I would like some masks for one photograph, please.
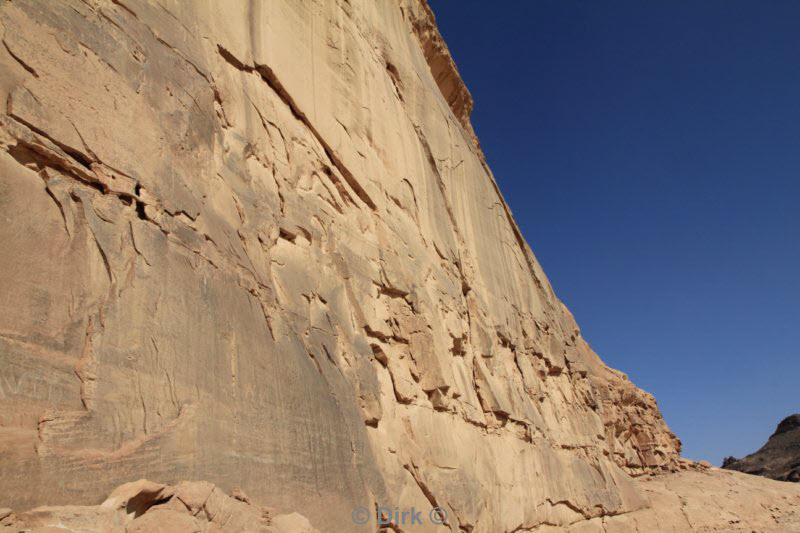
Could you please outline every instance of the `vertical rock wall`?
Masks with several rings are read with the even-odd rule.
[[[674,468],[681,445],[665,426],[653,398],[604,365],[588,346],[519,231],[481,154],[468,119],[472,104],[427,6],[419,0],[196,1],[142,0],[11,0],[0,3],[0,94],[5,105],[0,120],[0,274],[0,493],[6,506],[99,502],[114,486],[143,477],[168,483],[183,479],[208,479],[226,490],[239,485],[254,499],[288,511],[299,508],[320,531],[351,531],[351,510],[358,506],[445,507],[453,531],[508,531],[544,523],[559,524],[635,510],[643,503],[629,476]]]

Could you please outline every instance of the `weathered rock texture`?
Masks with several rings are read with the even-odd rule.
[[[800,482],[800,414],[794,414],[781,421],[774,432],[765,445],[756,452],[741,459],[730,457],[726,458],[723,464],[723,468],[730,469],[783,481]]]
[[[641,510],[650,501],[631,476],[678,469],[680,443],[664,424],[653,398],[603,364],[588,346],[522,237],[485,163],[469,122],[470,98],[424,1],[276,0],[262,1],[14,0],[0,3],[0,90],[5,107],[0,119],[0,246],[0,405],[0,504],[19,510],[42,504],[97,504],[116,486],[142,477],[170,484],[182,479],[206,479],[226,491],[236,486],[281,512],[301,511],[319,531],[363,530],[352,523],[351,510],[359,506],[444,507],[450,530],[499,532],[587,522]]]
[[[274,509],[253,504],[241,490],[234,488],[231,498],[209,482],[182,482],[172,487],[140,479],[119,487],[99,506],[42,506],[20,514],[0,508],[0,533],[201,533],[318,533],[307,518],[296,512],[276,515]],[[704,473],[692,469],[686,472],[639,477],[633,482],[646,503],[642,508],[621,514],[598,516],[587,520],[579,517],[569,525],[546,521],[531,528],[525,527],[514,531],[589,533],[636,533],[706,531],[781,533],[800,531],[800,488],[744,474],[716,469]],[[424,526],[384,528],[381,532],[425,530]],[[366,524],[361,531],[375,530]]]
[[[753,476],[717,469],[702,472],[691,470],[686,472],[638,478],[635,483],[649,504],[645,508],[621,515],[601,517],[575,523],[567,530],[571,533],[603,532],[607,533],[696,532],[732,532],[787,533],[800,531],[800,487]],[[557,531],[562,528],[543,527],[535,531]]]
[[[64,531],[110,533],[297,533],[317,533],[305,517],[296,513],[274,516],[273,510],[255,505],[240,491],[235,491],[232,498],[209,482],[182,482],[172,487],[144,480],[121,485],[99,506],[38,507],[30,511],[18,514],[0,509],[0,532],[27,531],[55,533]]]

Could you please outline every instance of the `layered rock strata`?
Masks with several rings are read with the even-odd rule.
[[[118,485],[143,477],[169,484],[184,479],[206,479],[226,492],[240,486],[255,502],[267,502],[283,513],[300,510],[319,531],[364,531],[352,522],[352,509],[380,505],[444,508],[452,531],[518,531],[548,524],[556,527],[629,514],[650,504],[633,477],[685,468],[678,439],[668,430],[653,399],[595,356],[524,240],[485,162],[469,122],[471,101],[425,2],[290,1],[180,2],[165,0],[12,0],[0,4],[0,91],[5,106],[0,117],[0,200],[5,223],[0,228],[0,387],[0,506],[24,510],[38,505],[97,504]]]

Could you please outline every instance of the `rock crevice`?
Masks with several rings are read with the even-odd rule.
[[[283,514],[299,510],[320,531],[359,531],[351,519],[354,508],[441,506],[450,518],[447,528],[479,532],[575,526],[631,516],[650,505],[643,476],[698,468],[679,457],[680,443],[665,425],[654,399],[594,355],[523,239],[484,159],[469,122],[472,101],[423,0],[378,3],[258,1],[183,4],[158,0],[16,1],[0,4],[0,102],[0,205],[8,223],[0,227],[0,369],[0,468],[0,505],[22,510],[41,505],[96,504],[117,486],[143,477],[174,486],[184,479],[205,479],[227,492],[239,486],[256,502],[267,502]]]

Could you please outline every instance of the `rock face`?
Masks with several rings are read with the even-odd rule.
[[[800,414],[793,414],[781,421],[764,446],[756,452],[741,459],[730,457],[726,458],[723,464],[723,468],[730,469],[783,481],[800,482]]]
[[[183,479],[205,479],[226,491],[239,486],[256,502],[267,502],[283,514],[298,510],[320,531],[364,531],[351,518],[356,507],[444,508],[449,520],[439,530],[496,532],[588,524],[645,510],[652,502],[636,476],[689,468],[650,395],[601,363],[554,292],[503,201],[468,121],[472,102],[424,1],[354,2],[347,0],[196,2],[161,0],[17,0],[0,3],[0,90],[5,107],[0,117],[0,204],[2,208],[0,271],[0,506],[25,509],[40,505],[97,504],[118,485],[143,477],[172,485]]]
[[[766,479],[718,469],[711,469],[703,472],[694,471],[640,478],[636,481],[637,488],[642,492],[648,503],[644,509],[621,515],[603,517],[577,523],[569,528],[570,532],[642,533],[659,532],[759,532],[784,533],[800,531],[800,487]]]
[[[209,482],[182,482],[172,487],[144,480],[120,485],[100,506],[39,507],[24,513],[0,512],[0,532],[21,531],[63,531],[115,533],[192,533],[201,532],[228,533],[318,533],[305,517],[296,513],[273,516],[273,510],[253,505],[239,490],[233,498]]]
[[[229,496],[209,482],[181,482],[171,487],[140,479],[120,486],[99,506],[53,506],[39,507],[23,513],[15,513],[8,509],[0,509],[0,533],[206,533],[318,533],[306,517],[298,513],[275,514],[275,509],[255,505],[237,488]],[[740,473],[714,469],[703,473],[693,470],[672,474],[640,477],[633,481],[645,504],[642,508],[630,512],[578,520],[569,525],[557,526],[547,522],[517,531],[588,533],[670,532],[705,531],[786,533],[800,531],[800,488]],[[385,528],[379,531],[418,531],[428,529],[424,523],[419,526]],[[376,531],[366,523],[360,531]]]

